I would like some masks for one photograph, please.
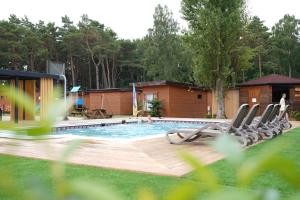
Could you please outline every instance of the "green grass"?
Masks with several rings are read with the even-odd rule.
[[[158,176],[146,174],[97,168],[72,165],[67,165],[66,172],[66,176],[68,180],[77,179],[79,178],[98,183],[103,183],[109,185],[121,194],[126,199],[136,199],[136,194],[139,189],[144,187],[148,188],[160,196],[164,195],[169,189],[186,179],[191,179],[192,175],[190,175],[180,178]],[[11,156],[1,155],[0,158],[0,169],[9,169],[13,174],[14,178],[17,182],[19,189],[23,190],[28,189],[28,183],[36,182],[36,184],[43,183],[50,192],[51,194],[52,184],[52,180],[49,174],[49,161],[36,160]],[[270,173],[265,173],[257,177],[256,177],[252,188],[275,188],[281,191],[286,196],[295,192],[293,188],[275,175]],[[281,136],[277,139],[290,139],[290,144],[282,153],[287,157],[296,161],[300,170],[300,150],[299,146],[300,142],[300,128],[291,131],[287,134]],[[224,159],[209,166],[218,176],[222,184],[227,187],[235,186],[235,174],[233,169]],[[257,156],[266,143],[273,142],[268,140],[268,142],[255,146],[245,152],[247,158],[249,158]],[[8,199],[3,193],[0,187],[0,199]]]

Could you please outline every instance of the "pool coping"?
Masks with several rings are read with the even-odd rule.
[[[59,139],[63,138],[78,139],[89,139],[98,140],[111,141],[126,142],[139,141],[163,137],[165,136],[165,133],[153,135],[145,136],[130,138],[108,138],[96,136],[83,136],[68,134],[55,135],[49,134],[44,135],[46,136],[42,136],[36,137],[38,136],[17,135],[9,131],[0,132],[0,138],[14,139],[21,140],[40,140]],[[93,120],[79,121],[76,125],[72,124],[55,124],[53,127],[53,132],[63,131],[64,130],[77,129],[93,127],[111,126],[123,124],[128,124],[139,123],[141,120],[143,123],[147,122],[147,117],[134,117],[132,118],[109,119]],[[159,118],[156,117],[152,118],[153,122],[167,122],[190,123],[195,123],[204,124],[213,123],[224,122],[224,120],[213,119],[191,118]]]
[[[63,137],[68,137],[76,139],[92,139],[99,140],[116,141],[120,142],[125,141],[123,142],[130,141],[137,141],[157,138],[164,137],[166,133],[160,133],[162,134],[149,135],[131,138],[110,138],[98,136],[87,136],[81,135],[63,134],[59,135]],[[125,124],[136,124],[141,122],[143,123],[147,123],[147,119],[143,119],[133,120],[131,119],[127,121],[123,119],[123,120],[118,122],[96,123],[91,124],[79,125],[73,126],[75,125],[65,126],[56,126],[54,131],[57,132],[65,130],[77,129],[81,129],[93,127],[101,127],[118,125]],[[216,121],[212,121],[194,120],[185,120],[167,119],[157,118],[152,120],[154,121],[152,122],[170,122],[198,124],[202,124],[217,123]]]

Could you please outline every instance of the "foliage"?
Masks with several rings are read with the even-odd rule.
[[[216,118],[216,115],[215,114],[211,115],[213,114],[207,114],[206,113],[205,118],[212,119]]]
[[[185,0],[183,4],[183,11],[191,26],[186,30],[182,31],[174,18],[171,10],[165,6],[157,5],[153,17],[153,25],[144,38],[133,40],[120,39],[113,30],[100,22],[92,19],[84,14],[78,24],[74,22],[67,16],[62,16],[62,25],[58,26],[54,23],[41,21],[33,23],[26,17],[19,18],[15,15],[11,15],[7,20],[0,20],[0,68],[45,72],[47,60],[65,63],[68,86],[80,85],[84,88],[127,87],[130,82],[158,80],[162,79],[190,83],[196,83],[216,89],[216,77],[218,70],[206,66],[216,66],[214,61],[222,59],[225,67],[221,67],[224,88],[229,87],[248,80],[273,73],[291,75],[295,77],[300,77],[299,65],[300,61],[299,19],[289,15],[284,16],[270,31],[257,16],[241,16],[235,17],[236,12],[231,9],[225,10],[226,6],[233,8],[239,1],[207,1]],[[243,13],[245,5],[239,11]],[[203,5],[199,11],[197,6]],[[208,44],[213,48],[206,48]],[[204,60],[204,56],[209,59]],[[213,62],[208,62],[210,58]]]
[[[262,75],[263,77],[263,67],[265,67],[266,57],[270,50],[271,49],[268,49],[270,34],[267,27],[263,24],[263,20],[262,22],[259,17],[255,16],[250,20],[250,22],[246,28],[247,32],[246,39],[248,44],[247,45],[254,51],[255,55],[253,62],[254,67],[256,72],[258,68],[258,72],[257,76],[261,77]]]
[[[278,21],[272,29],[272,40],[274,47],[273,53],[280,59],[278,64],[280,67],[278,72],[289,75],[291,77],[293,71],[298,71],[299,66],[297,61],[300,61],[297,59],[300,55],[300,46],[299,42],[300,20],[296,19],[295,16],[287,15]]]
[[[150,115],[153,117],[161,117],[162,103],[162,102],[157,99],[154,99],[148,103],[150,103]]]
[[[290,113],[290,117],[294,119],[295,120],[300,121],[300,112],[298,111],[291,111]]]
[[[182,82],[187,82],[191,81],[191,54],[189,50],[184,43],[181,36],[178,34],[180,29],[178,23],[173,19],[173,15],[171,11],[165,6],[158,5],[155,9],[153,17],[153,28],[149,29],[147,35],[144,39],[144,45],[143,64],[146,69],[148,77],[153,80],[170,80]]]
[[[238,42],[244,27],[245,7],[245,0],[229,0],[217,1],[195,0],[182,0],[182,7],[184,18],[188,21],[190,29],[190,41],[195,53],[195,65],[194,63],[195,78],[198,83],[205,83],[216,90],[217,102],[218,107],[217,114],[217,118],[222,118],[225,116],[224,105],[224,92],[226,85],[226,80],[230,75],[232,71],[231,66],[231,54],[238,46]]]

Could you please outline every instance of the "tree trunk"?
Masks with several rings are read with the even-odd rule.
[[[116,86],[116,79],[117,79],[116,75],[117,71],[116,73],[115,57],[113,55],[112,62],[112,87],[115,88]],[[133,80],[132,78],[131,80]]]
[[[33,71],[34,71],[34,58],[33,53],[31,53],[30,58],[30,70]]]
[[[292,77],[292,68],[290,62],[289,63],[289,77]]]
[[[73,88],[76,84],[75,72],[74,68],[75,70],[75,68],[73,60],[73,56],[71,55],[70,55],[70,62],[71,70],[72,82]]]
[[[223,81],[221,77],[218,77],[216,83],[216,97],[218,110],[217,111],[216,116],[218,119],[222,119],[225,118],[225,113],[224,96],[224,79]]]
[[[108,88],[111,88],[111,76],[110,78],[111,74],[110,72],[108,58],[106,58],[106,64],[107,74],[107,78]]]
[[[89,81],[89,88],[92,89],[92,79],[91,70],[91,66],[90,59],[88,59],[88,65],[89,75],[88,73]]]
[[[96,89],[100,89],[99,80],[99,65],[95,65],[96,81]]]
[[[102,71],[103,83],[103,87],[106,88],[108,87],[108,84],[107,79],[108,81],[107,76],[106,69],[104,61],[102,60],[101,64],[102,66]]]
[[[259,69],[260,77],[262,77],[262,65],[261,56],[262,55],[258,54],[258,63]]]
[[[292,77],[292,72],[291,59],[291,52],[289,49],[288,54],[288,69],[289,77]]]
[[[223,58],[222,53],[219,59],[217,57],[217,62],[216,87],[216,91],[217,109],[216,117],[219,119],[221,119],[225,118],[225,113],[224,96],[224,84],[223,67]]]

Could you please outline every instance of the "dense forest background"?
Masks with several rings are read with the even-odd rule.
[[[211,81],[206,72],[197,66],[197,44],[192,42],[190,29],[182,30],[174,19],[170,10],[165,6],[157,5],[153,17],[153,27],[149,28],[147,35],[141,39],[131,40],[120,39],[113,30],[100,22],[90,19],[87,15],[83,15],[78,23],[73,23],[68,16],[62,16],[62,25],[58,26],[54,23],[46,23],[42,21],[34,24],[26,17],[19,18],[13,14],[6,20],[0,21],[0,68],[32,71],[45,72],[47,60],[65,63],[68,82],[68,87],[79,85],[87,89],[128,87],[129,82],[159,80],[168,80],[201,85],[211,87]],[[226,87],[230,87],[247,80],[274,73],[286,75],[293,77],[300,77],[300,59],[299,20],[293,16],[285,15],[269,30],[257,16],[247,16],[243,19],[239,37],[236,41],[237,45],[230,49],[229,67],[225,70]]]

